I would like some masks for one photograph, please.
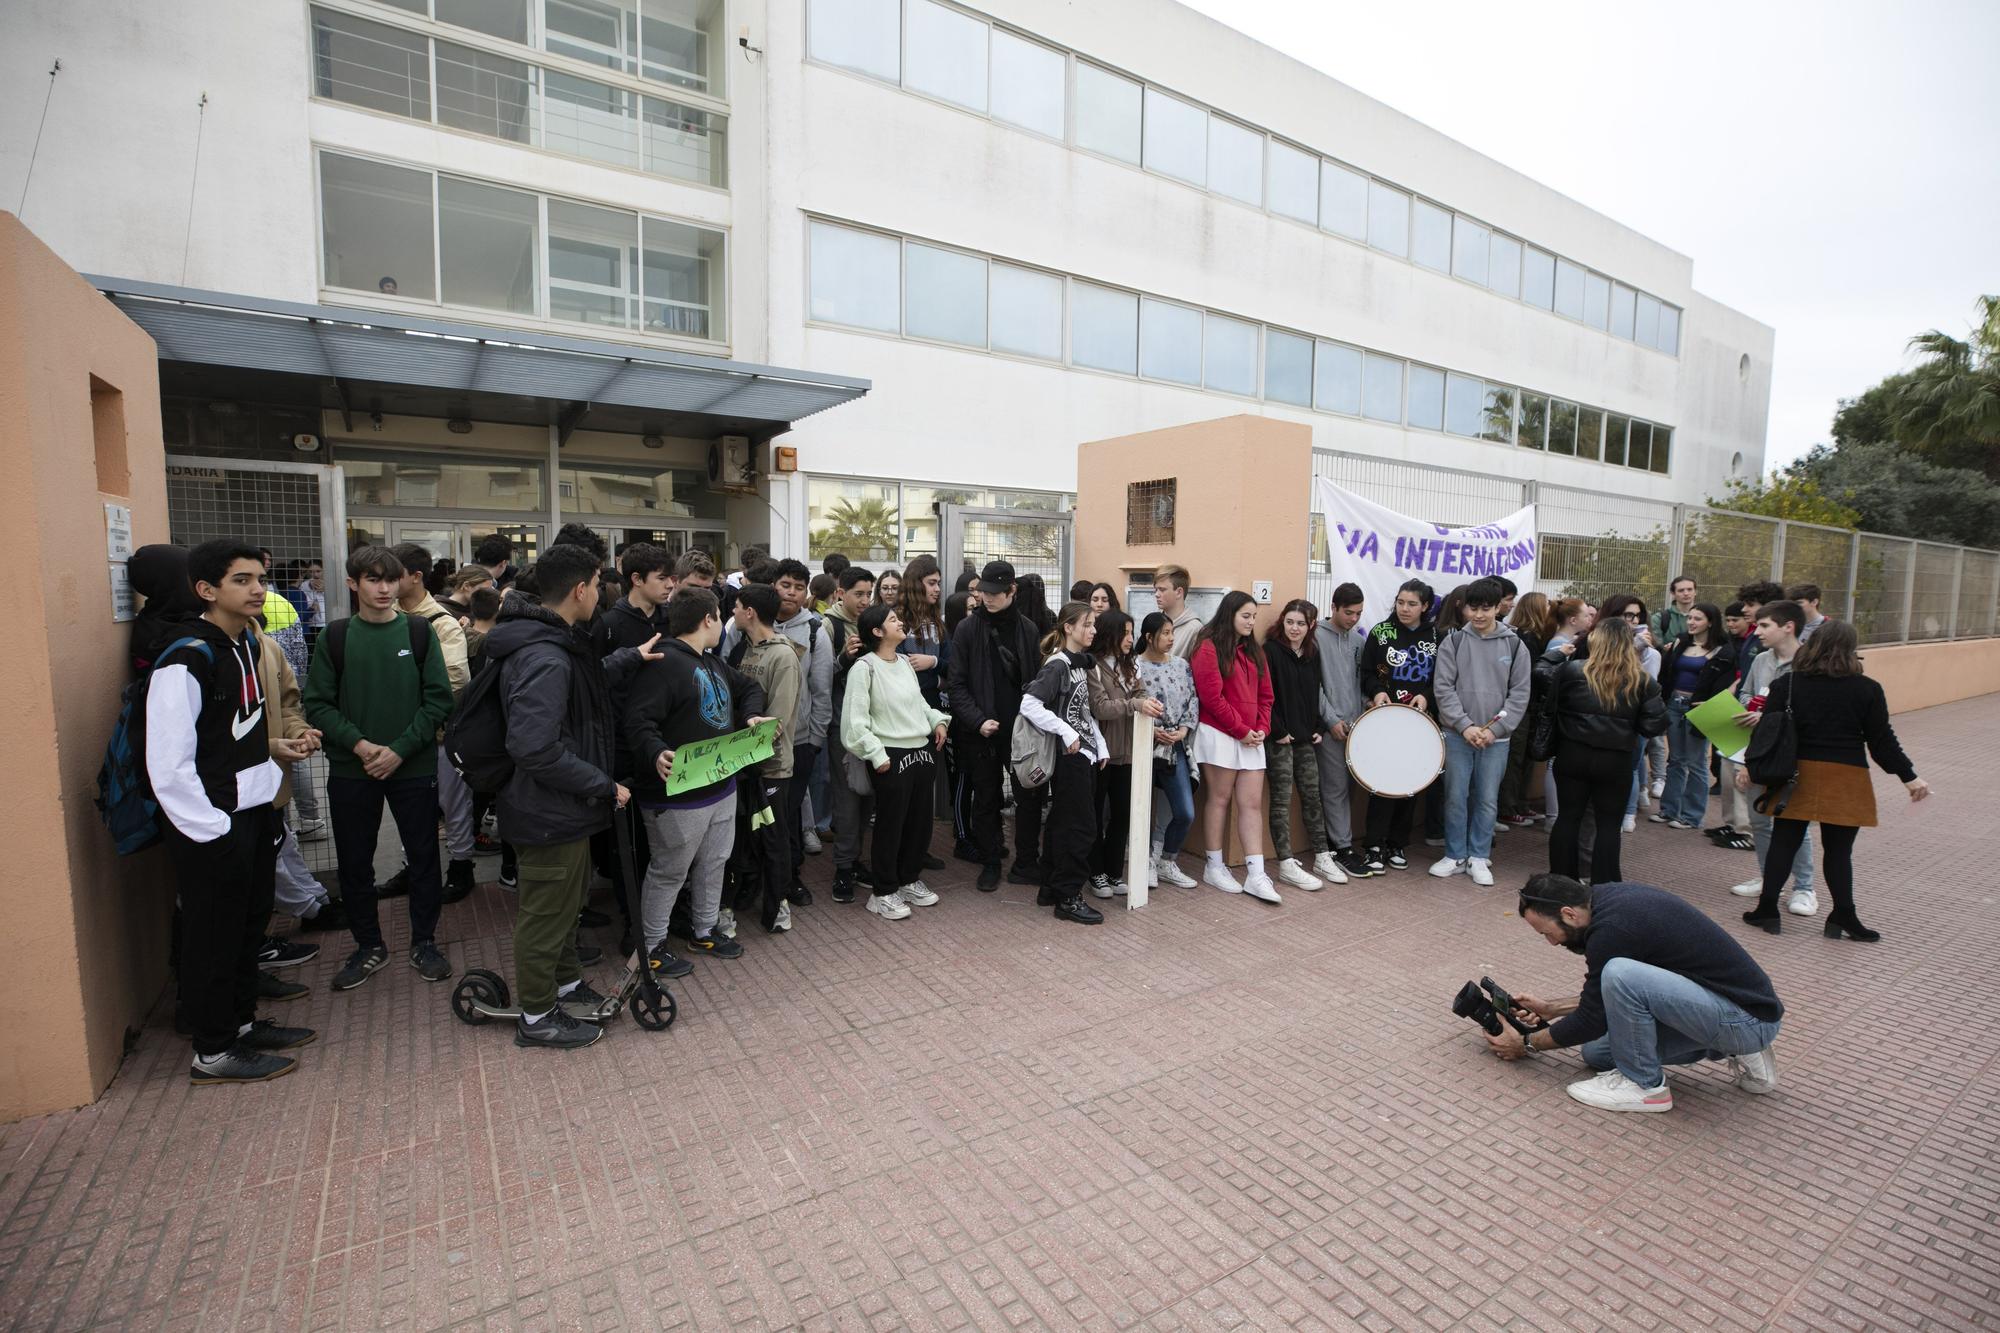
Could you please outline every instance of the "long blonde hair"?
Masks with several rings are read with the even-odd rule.
[[[1582,667],[1586,682],[1600,703],[1607,708],[1615,709],[1637,701],[1643,689],[1645,675],[1632,630],[1618,616],[1599,620],[1587,636],[1588,658]]]

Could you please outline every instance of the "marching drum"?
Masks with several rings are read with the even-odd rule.
[[[1409,705],[1388,704],[1368,710],[1352,727],[1346,745],[1347,765],[1352,776],[1369,794],[1386,797],[1411,797],[1425,790],[1443,770],[1445,754],[1441,730],[1429,715]]]

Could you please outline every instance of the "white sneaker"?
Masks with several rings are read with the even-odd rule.
[[[772,928],[775,933],[781,933],[791,930],[792,924],[790,905],[788,901],[781,900]]]
[[[1336,884],[1348,883],[1348,876],[1332,852],[1322,851],[1316,855],[1313,865],[1313,873],[1327,883]]]
[[[733,910],[725,908],[719,910],[717,919],[714,929],[719,933],[729,938],[734,939],[737,933],[737,924]]]
[[[1736,896],[1748,898],[1761,897],[1763,882],[1760,877],[1735,884],[1730,887],[1730,892]]]
[[[1663,797],[1665,785],[1664,779],[1655,779],[1650,786],[1650,793],[1651,797],[1657,800]]]
[[[1278,863],[1278,879],[1287,885],[1306,891],[1316,891],[1322,888],[1322,882],[1304,869],[1296,858],[1285,858]]]
[[[1100,899],[1108,899],[1114,896],[1110,880],[1107,876],[1101,874],[1091,875],[1088,885],[1089,892],[1094,896]]]
[[[1108,877],[1112,896],[1127,896],[1129,891],[1126,882],[1121,878],[1112,878]]]
[[[1159,881],[1181,888],[1192,888],[1197,886],[1197,881],[1187,875],[1174,857],[1162,855],[1155,864]]]
[[[1202,882],[1214,887],[1223,892],[1234,894],[1244,892],[1244,885],[1236,880],[1233,874],[1226,865],[1220,866],[1209,864],[1204,867]]]
[[[1568,1095],[1581,1103],[1604,1110],[1638,1112],[1665,1112],[1673,1110],[1672,1092],[1664,1082],[1653,1088],[1642,1088],[1617,1070],[1613,1069],[1568,1085]]]
[[[296,827],[295,834],[299,841],[322,841],[330,836],[324,819],[313,819],[301,819]]]
[[[1483,887],[1492,887],[1495,882],[1489,860],[1481,858],[1470,858],[1466,863],[1468,875],[1474,884]]]
[[[1160,875],[1159,858],[1156,856],[1148,860],[1147,880],[1149,889],[1158,888],[1160,883]]]
[[[1496,821],[1494,828],[1495,835],[1504,834],[1510,831],[1511,826],[1503,822]]]
[[[1732,1081],[1740,1089],[1749,1095],[1764,1095],[1776,1090],[1778,1080],[1773,1047],[1767,1046],[1759,1051],[1729,1058],[1728,1063]]]
[[[906,919],[911,913],[911,908],[904,900],[900,891],[884,895],[871,895],[868,901],[866,910],[890,920]]]
[[[1466,872],[1467,862],[1447,855],[1441,858],[1430,867],[1428,872],[1433,878],[1447,878]]]
[[[803,831],[802,840],[803,850],[809,855],[820,855],[823,850],[823,845],[815,829],[809,828]]]
[[[1811,890],[1795,889],[1788,897],[1787,910],[1794,915],[1805,916],[1816,916],[1817,908],[1816,894]]]
[[[1621,825],[1621,833],[1629,833],[1635,832],[1636,820],[1634,815],[1629,814],[1623,818]]]
[[[1271,904],[1278,904],[1283,902],[1269,875],[1253,872],[1246,876],[1242,891],[1246,895]]]
[[[926,906],[935,905],[939,899],[938,895],[920,880],[904,886],[899,891],[900,896],[909,906]]]

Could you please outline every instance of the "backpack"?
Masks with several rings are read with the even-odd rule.
[[[436,635],[429,628],[429,622],[405,613],[412,654],[420,674],[429,654],[431,644]],[[329,657],[338,678],[344,675],[345,642],[352,617],[347,617],[332,622],[320,632],[327,639]]]
[[[147,672],[126,685],[121,695],[118,715],[98,774],[96,804],[120,855],[133,855],[161,841],[160,807],[150,786],[143,750],[145,702],[152,671]],[[214,655],[210,644],[193,636],[177,639],[153,659],[156,664],[183,647],[192,647],[213,663]]]
[[[483,657],[445,726],[443,745],[447,759],[473,792],[490,795],[502,791],[513,776],[515,764],[506,747],[507,726],[503,703],[500,661]]]
[[[1017,713],[1010,739],[1009,767],[1017,785],[1027,790],[1044,786],[1051,779],[1061,746],[1056,735],[1038,728],[1023,714]],[[1046,705],[1054,709],[1055,700],[1041,700]]]

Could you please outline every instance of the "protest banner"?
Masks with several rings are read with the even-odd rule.
[[[1320,476],[1313,481],[1313,511],[1324,517],[1332,583],[1354,582],[1365,594],[1364,626],[1390,616],[1396,588],[1411,578],[1421,578],[1440,598],[1454,587],[1488,575],[1509,577],[1525,592],[1534,588],[1538,550],[1535,507],[1531,505],[1491,523],[1454,528],[1414,519],[1366,499]]]
[[[779,723],[777,719],[766,719],[755,726],[682,746],[675,751],[670,774],[665,783],[665,794],[670,797],[719,782],[741,770],[771,757]]]

